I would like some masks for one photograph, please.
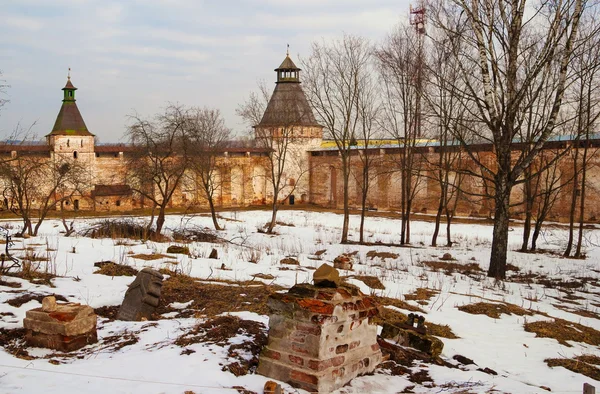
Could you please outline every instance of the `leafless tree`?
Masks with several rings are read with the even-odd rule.
[[[383,91],[381,124],[385,133],[392,136],[397,142],[400,148],[400,154],[398,162],[398,170],[401,175],[401,196],[400,200],[402,221],[400,240],[401,244],[410,243],[410,228],[411,212],[414,200],[421,186],[421,166],[423,159],[416,149],[421,133],[421,118],[420,99],[422,86],[420,81],[415,76],[421,73],[418,37],[412,28],[400,25],[388,38],[384,44],[375,53],[379,64],[381,85]]]
[[[154,208],[158,207],[159,211],[156,221],[156,234],[160,236],[165,220],[165,212],[186,171],[189,167],[189,148],[185,134],[187,118],[183,106],[170,104],[164,112],[148,119],[135,114],[130,116],[131,123],[127,128],[126,134],[134,149],[126,161],[126,181],[134,191],[152,202]],[[148,225],[152,226],[153,217]]]
[[[360,116],[356,103],[359,96],[363,80],[370,77],[371,46],[365,38],[349,35],[345,35],[340,39],[329,42],[313,43],[311,55],[303,61],[306,77],[305,82],[307,97],[319,120],[324,126],[328,137],[333,139],[340,155],[343,184],[343,221],[341,243],[348,243],[349,217],[350,213],[349,202],[349,183],[351,159],[351,153],[354,148],[352,142],[356,140]]]
[[[6,93],[6,89],[9,87],[4,79],[1,79],[2,73],[0,70],[0,110],[9,100],[5,98]]]
[[[600,96],[597,92],[600,88],[599,76],[600,72],[600,25],[596,23],[598,13],[583,23],[581,36],[576,47],[574,59],[571,63],[575,79],[573,86],[577,137],[574,143],[575,147],[573,157],[573,181],[569,227],[569,236],[564,256],[569,257],[573,249],[575,216],[578,215],[578,231],[576,248],[573,257],[582,258],[582,248],[585,213],[585,205],[587,182],[587,170],[597,150],[589,150],[591,144],[590,137],[600,116]],[[580,203],[577,211],[577,203]]]
[[[568,65],[573,56],[573,50],[577,37],[580,19],[588,4],[587,0],[565,0],[536,3],[530,0],[497,1],[493,0],[449,0],[433,4],[432,13],[435,27],[452,48],[451,52],[461,66],[460,82],[465,85],[460,98],[471,111],[473,118],[468,135],[461,133],[454,134],[485,177],[492,180],[494,201],[494,228],[488,276],[503,279],[506,273],[509,221],[510,195],[514,186],[523,180],[522,176],[548,140],[554,135],[557,118],[561,109],[567,81]],[[515,143],[523,143],[521,130],[528,108],[542,106],[541,99],[547,100],[549,109],[530,136],[531,147],[516,158],[512,156]],[[479,159],[469,147],[472,140],[490,142],[493,147],[493,159],[489,163]],[[527,96],[528,91],[537,92],[531,97]]]
[[[190,163],[191,174],[194,178],[195,183],[199,183],[205,197],[210,207],[213,224],[216,230],[222,230],[217,219],[214,197],[217,190],[222,187],[221,180],[217,166],[217,158],[223,154],[225,147],[231,136],[231,130],[225,126],[224,120],[219,110],[206,108],[191,108],[186,111],[186,137],[189,141]]]

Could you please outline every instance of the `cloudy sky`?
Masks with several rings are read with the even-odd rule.
[[[340,37],[344,32],[364,36],[375,42],[382,40],[401,19],[407,19],[409,0],[153,0],[110,1],[106,0],[3,0],[0,27],[0,69],[8,86],[6,97],[11,101],[0,110],[0,138],[5,138],[18,122],[26,126],[36,122],[34,130],[40,137],[50,132],[60,107],[68,66],[72,69],[72,81],[78,89],[77,102],[88,127],[103,142],[120,142],[122,138],[128,115],[136,111],[143,115],[153,114],[170,102],[219,108],[223,112],[227,125],[241,135],[246,130],[234,111],[261,79],[273,84],[275,76],[274,70],[284,58],[287,43],[293,59],[309,55],[311,41]]]

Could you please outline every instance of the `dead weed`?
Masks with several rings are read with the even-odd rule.
[[[456,307],[461,311],[472,314],[482,314],[498,320],[502,314],[523,316],[525,315],[530,316],[534,314],[534,312],[529,310],[524,309],[516,305],[502,302],[503,303],[494,303],[478,302],[480,303],[469,304]]]
[[[138,271],[134,268],[127,265],[118,264],[110,261],[105,261],[101,262],[94,263],[94,267],[99,267],[99,269],[93,273],[98,274],[109,276],[133,276],[137,275]]]
[[[553,358],[544,360],[549,367],[554,367],[558,366],[563,367],[573,372],[581,374],[598,381],[600,381],[600,370],[593,364],[597,365],[600,364],[600,358],[593,355],[583,355],[573,358],[575,359],[559,358]]]
[[[481,268],[478,263],[472,263],[462,264],[454,262],[444,261],[424,261],[423,264],[427,267],[434,271],[444,271],[445,275],[450,275],[454,273],[460,273],[466,275],[470,275],[477,274],[483,272]]]
[[[527,323],[524,326],[525,331],[535,333],[537,337],[551,338],[555,339],[564,346],[571,347],[571,345],[566,341],[571,341],[585,343],[595,346],[600,346],[600,332],[590,327],[585,326],[578,323],[568,321],[556,318],[554,320],[542,321]]]

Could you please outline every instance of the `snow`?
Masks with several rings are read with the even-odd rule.
[[[547,393],[539,386],[547,386],[554,392],[580,392],[584,382],[594,383],[591,379],[560,367],[548,368],[543,359],[600,353],[597,347],[576,342],[567,347],[550,338],[538,338],[522,329],[525,322],[550,319],[540,314],[530,316],[502,315],[497,319],[458,311],[458,306],[479,302],[505,302],[591,327],[600,330],[600,320],[578,315],[556,308],[562,293],[555,288],[506,281],[498,283],[482,274],[478,277],[430,271],[422,262],[436,260],[448,251],[461,264],[476,262],[487,271],[492,229],[488,224],[453,224],[454,247],[428,247],[434,224],[416,220],[412,223],[411,248],[376,246],[342,245],[339,241],[342,219],[339,214],[281,210],[277,221],[289,224],[276,226],[277,236],[256,232],[271,217],[267,211],[224,212],[221,221],[227,229],[219,235],[231,242],[221,244],[191,243],[189,256],[174,254],[169,258],[149,261],[130,257],[135,254],[165,253],[170,243],[144,242],[61,236],[59,222],[50,219],[42,225],[39,237],[15,240],[15,249],[31,248],[40,256],[47,256],[49,261],[40,263],[40,269],[58,274],[51,287],[15,278],[3,278],[23,285],[18,289],[0,286],[0,328],[19,328],[27,310],[41,306],[37,301],[30,301],[17,308],[5,302],[19,296],[21,291],[38,294],[59,294],[71,301],[97,307],[119,305],[132,278],[94,275],[94,262],[109,260],[139,269],[144,267],[177,269],[205,283],[215,284],[213,278],[234,281],[253,280],[288,287],[311,280],[313,269],[343,253],[358,251],[354,272],[341,271],[342,275],[372,275],[380,278],[386,290],[372,290],[360,280],[349,280],[364,292],[401,299],[418,288],[427,288],[439,291],[426,306],[421,306],[414,301],[406,302],[425,309],[427,322],[449,325],[459,339],[442,339],[445,345],[442,357],[455,365],[452,355],[461,355],[473,359],[477,365],[464,370],[434,365],[425,366],[434,383],[417,385],[404,376],[392,376],[381,370],[370,376],[359,377],[335,393],[397,393],[411,386],[414,393],[464,392]],[[158,322],[120,322],[99,318],[98,335],[101,341],[78,351],[79,357],[66,357],[45,349],[28,349],[34,360],[21,360],[0,348],[0,393],[182,393],[187,390],[197,393],[236,393],[235,385],[260,393],[267,378],[253,374],[237,377],[221,368],[228,359],[226,347],[199,343],[187,346],[196,352],[185,355],[173,341],[201,321],[193,318],[173,318],[177,313],[168,313]],[[510,233],[508,261],[525,273],[543,274],[552,279],[572,280],[577,277],[600,278],[599,230],[587,230],[586,260],[565,259],[557,255],[518,253],[523,229],[516,225]],[[399,220],[381,217],[369,217],[366,221],[366,238],[369,242],[398,243]],[[547,226],[538,247],[559,252],[567,237],[564,226]],[[574,289],[574,294],[583,298],[577,307],[600,314],[600,289],[588,283],[584,292]],[[177,229],[183,224],[211,227],[211,219],[207,215],[189,216],[167,216],[166,229]],[[116,335],[126,337],[128,332],[136,332],[139,342],[119,349],[103,344],[102,339]],[[397,253],[399,258],[371,259],[365,255],[372,250]],[[230,314],[267,324],[268,317],[249,312],[238,312]],[[297,258],[301,266],[282,270],[279,261],[288,255]],[[79,219],[74,225],[81,231],[100,219]],[[352,216],[350,235],[358,238],[358,217]],[[170,304],[173,309],[182,310],[191,307],[191,302]],[[475,370],[487,367],[499,374],[494,376]],[[207,259],[213,247],[218,250],[219,259]],[[271,274],[275,279],[253,278],[254,274]],[[287,393],[303,393],[284,384]],[[244,340],[244,335],[229,340],[231,344]],[[441,235],[437,244],[444,245],[446,240]],[[327,250],[317,258],[314,252]]]

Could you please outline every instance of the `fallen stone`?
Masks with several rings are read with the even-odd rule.
[[[481,368],[477,369],[477,370],[485,373],[491,375],[497,375],[499,374],[495,371],[487,367],[483,368]]]
[[[42,300],[42,311],[47,312],[52,312],[56,310],[57,309],[56,298],[57,297],[51,296],[47,296],[49,297],[44,297]]]
[[[149,268],[145,268],[139,272],[134,281],[130,284],[118,313],[117,320],[134,321],[140,321],[144,319],[149,319],[154,312],[159,303],[162,285],[163,275],[156,271]]]
[[[273,381],[267,381],[264,386],[264,394],[283,394],[282,388],[281,385]]]
[[[334,259],[333,263],[334,268],[339,269],[348,270],[352,270],[353,266],[353,257],[347,254],[342,254]]]
[[[218,259],[218,253],[216,249],[214,247],[211,251],[211,252],[208,258],[211,259]]]
[[[457,361],[461,364],[466,365],[471,365],[475,364],[473,360],[468,358],[461,355],[455,355],[454,354],[453,359]]]
[[[298,260],[294,258],[289,257],[282,259],[280,262],[280,264],[285,265],[298,265],[300,264]]]
[[[442,257],[439,259],[446,261],[454,260],[453,256],[449,253],[444,253]]]
[[[314,272],[313,277],[313,282],[315,286],[324,287],[339,287],[341,280],[338,271],[334,268],[328,264],[324,263]]]
[[[167,253],[189,255],[189,248],[186,246],[174,245],[172,245],[167,248]]]

